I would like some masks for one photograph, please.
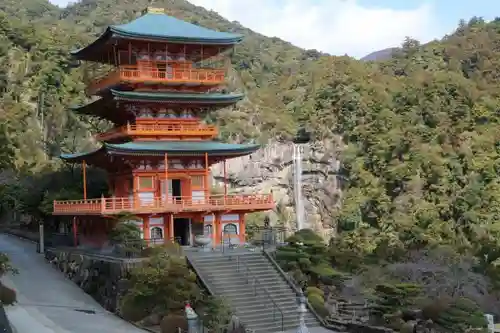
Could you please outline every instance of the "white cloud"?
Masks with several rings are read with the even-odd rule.
[[[193,4],[214,10],[227,19],[238,21],[243,25],[253,30],[268,36],[276,36],[303,48],[314,49],[338,55],[348,54],[355,57],[361,57],[371,52],[389,47],[399,46],[407,35],[422,41],[427,41],[435,37],[436,27],[431,6],[423,3],[420,7],[410,10],[396,10],[389,8],[367,8],[360,5],[354,0],[188,0]]]

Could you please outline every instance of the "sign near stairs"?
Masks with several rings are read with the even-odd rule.
[[[261,253],[227,253],[185,252],[191,264],[213,293],[218,296],[226,299],[236,315],[247,328],[253,330],[257,333],[278,332],[296,330],[299,324],[298,306],[296,293],[268,259]],[[320,327],[321,323],[309,310],[305,315],[306,325],[310,328]]]

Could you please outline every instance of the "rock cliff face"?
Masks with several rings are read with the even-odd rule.
[[[296,228],[294,185],[293,149],[292,143],[273,143],[269,144],[252,155],[234,159],[227,161],[227,174],[230,193],[242,193],[253,192],[268,193],[272,191],[277,204],[277,209],[269,214],[272,223],[283,225],[292,230]],[[340,202],[341,194],[341,185],[338,173],[340,168],[339,154],[342,148],[340,141],[329,140],[302,145],[302,188],[305,216],[305,227],[310,228],[327,238],[333,234],[334,229],[332,217]],[[224,179],[223,164],[219,164],[212,167],[213,184],[222,188]]]

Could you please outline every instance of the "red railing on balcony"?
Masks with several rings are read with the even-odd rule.
[[[149,138],[153,136],[155,137],[164,136],[170,136],[177,140],[179,137],[200,138],[212,138],[217,136],[218,131],[216,126],[196,123],[187,124],[175,123],[170,123],[168,124],[144,124],[128,125],[112,129],[106,132],[97,135],[96,139],[100,141],[105,141],[128,136],[139,137],[145,137]]]
[[[127,83],[146,83],[167,84],[171,83],[176,84],[217,85],[225,82],[225,70],[221,69],[208,69],[186,68],[168,68],[165,70],[152,67],[141,68],[138,66],[121,66],[100,78],[96,79],[88,85],[87,92],[90,96],[100,91],[116,85],[122,82]]]
[[[259,195],[243,195],[213,196],[207,199],[177,198],[168,200],[161,198],[143,199],[139,198],[136,200],[129,198],[108,198],[80,200],[54,201],[53,215],[86,215],[117,214],[122,212],[141,213],[158,213],[165,212],[178,213],[182,212],[221,211],[229,210],[234,211],[251,211],[268,210],[274,208],[274,202],[271,194],[263,194]]]

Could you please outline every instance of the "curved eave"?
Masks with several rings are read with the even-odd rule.
[[[197,38],[177,36],[161,36],[150,34],[143,34],[131,32],[121,29],[116,26],[112,26],[108,28],[113,32],[116,37],[127,39],[145,39],[153,41],[175,43],[198,44],[202,45],[225,46],[231,46],[240,43],[243,39],[243,35],[233,35],[233,37],[219,38]]]
[[[95,110],[98,109],[105,107],[108,101],[104,98],[100,98],[96,100],[84,105],[78,105],[69,107],[70,110],[76,113],[86,115],[95,115]]]
[[[244,94],[214,94],[168,93],[153,93],[131,92],[126,92],[114,90],[110,90],[116,100],[139,102],[154,102],[161,103],[166,102],[180,104],[196,104],[213,105],[217,104],[222,105],[228,105],[236,103],[244,98]]]
[[[68,108],[72,111],[81,115],[85,115],[97,117],[108,120],[116,124],[124,124],[128,121],[132,121],[133,117],[129,116],[127,112],[119,112],[112,100],[109,96],[105,96],[98,99],[85,105],[75,106]]]
[[[98,50],[104,44],[111,38],[113,34],[109,26],[102,35],[98,37],[95,41],[88,45],[82,48],[75,50],[69,52],[74,57],[79,60],[88,60],[93,61]]]
[[[97,156],[99,154],[105,151],[103,146],[93,151],[82,153],[65,154],[61,154],[60,157],[63,161],[70,163],[75,163],[90,159]]]
[[[256,151],[260,148],[260,145],[244,145],[240,148],[209,150],[199,150],[195,149],[189,150],[161,149],[125,149],[119,146],[121,144],[111,144],[106,143],[105,146],[110,154],[138,156],[164,156],[165,153],[172,157],[193,156],[204,156],[206,152],[209,157],[238,157],[248,155]]]
[[[118,144],[104,143],[101,147],[91,152],[68,154],[61,154],[60,158],[66,162],[71,163],[80,163],[84,161],[90,162],[100,155],[107,155],[146,156],[164,156],[165,153],[172,157],[195,156],[203,156],[208,152],[208,157],[218,159],[238,157],[248,155],[256,151],[260,148],[260,145],[238,145],[241,147],[233,147],[236,145],[232,145],[226,149],[220,148],[211,150],[207,149],[149,149],[145,148],[137,149],[126,148],[125,144]]]
[[[126,39],[146,39],[153,42],[159,42],[180,43],[219,46],[232,46],[241,42],[245,38],[241,35],[231,35],[234,37],[209,39],[203,38],[193,38],[170,36],[159,36],[147,34],[143,34],[128,32],[115,26],[111,26],[106,29],[104,33],[93,42],[86,46],[76,50],[70,51],[70,54],[77,60],[100,61],[99,53],[99,49],[111,39],[114,37]]]

